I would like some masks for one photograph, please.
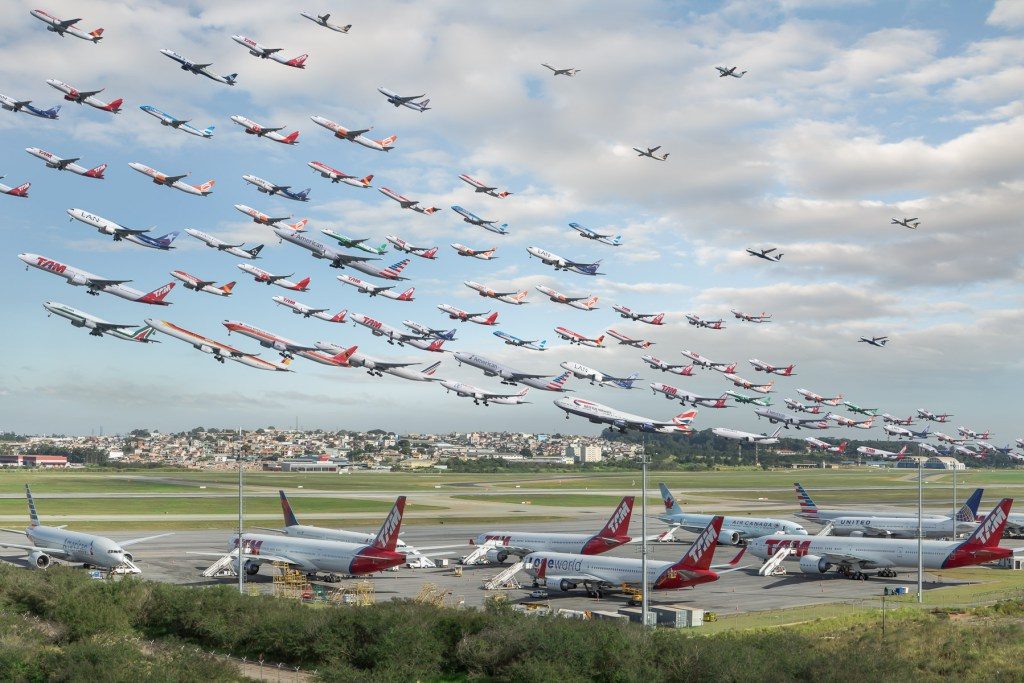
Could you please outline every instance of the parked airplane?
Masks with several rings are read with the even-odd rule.
[[[653,342],[641,339],[635,339],[628,336],[617,331],[613,328],[608,328],[607,333],[618,341],[622,345],[633,346],[631,347],[645,349],[655,344]]]
[[[313,161],[306,164],[323,177],[329,179],[334,183],[343,183],[355,187],[365,189],[371,187],[370,183],[374,176],[370,174],[360,178],[345,173],[318,161]]]
[[[539,532],[496,530],[487,531],[470,540],[470,545],[487,550],[484,556],[489,562],[503,563],[511,556],[523,557],[536,552],[563,552],[584,555],[598,555],[628,543],[633,539],[628,535],[635,496],[624,496],[602,529],[596,534],[584,534],[553,532]]]
[[[459,206],[451,206],[452,210],[461,215],[464,221],[473,225],[482,227],[492,232],[503,235],[508,234],[508,225],[504,223],[497,225],[497,220],[489,220],[483,219],[463,208]]]
[[[591,385],[597,385],[621,388],[624,389],[632,389],[634,382],[640,379],[638,373],[632,373],[627,377],[617,377],[608,373],[602,372],[576,362],[566,361],[560,364],[560,367],[572,373],[575,378],[588,380]]]
[[[843,401],[842,403],[846,408],[852,412],[872,417],[876,416],[878,409],[876,408],[864,408],[852,403],[848,401]]]
[[[642,358],[643,362],[647,363],[651,368],[683,376],[690,376],[694,375],[695,366],[692,363],[684,365],[678,364],[670,364],[656,357],[649,355],[644,355]]]
[[[152,229],[135,229],[127,228],[109,220],[80,209],[73,208],[66,211],[72,220],[78,220],[98,230],[101,234],[110,235],[114,241],[128,241],[141,246],[161,250],[173,249],[172,243],[180,233],[176,232],[168,233],[160,237],[150,237],[146,235]]]
[[[267,127],[257,123],[252,120],[240,115],[231,115],[231,120],[244,128],[245,133],[259,137],[263,137],[280,143],[289,145],[298,144],[297,140],[299,135],[299,131],[294,131],[286,135],[282,135],[279,131],[283,130],[285,126],[275,127]]]
[[[777,251],[777,247],[767,248],[769,249],[755,250],[750,248],[746,249],[746,252],[751,255],[768,261],[772,261],[776,262],[780,261],[783,255],[782,252],[772,257],[771,253]]]
[[[803,418],[783,413],[770,408],[758,408],[754,411],[758,419],[763,418],[767,419],[772,424],[780,423],[784,428],[789,429],[791,425],[797,429],[806,428],[819,428],[823,424],[827,425],[822,418],[815,417],[809,418]],[[814,427],[815,423],[820,426]]]
[[[290,219],[292,216],[276,217],[272,217],[251,207],[241,204],[235,204],[233,208],[251,217],[255,223],[264,225],[273,226],[279,223]],[[294,230],[298,231],[302,229],[308,221],[305,219],[289,226]]]
[[[767,314],[763,312],[759,315],[746,314],[731,308],[731,311],[735,317],[735,318],[749,322],[758,323],[770,323],[772,318],[772,314]]]
[[[901,219],[893,218],[891,220],[891,225],[899,225],[908,228],[913,229],[917,229],[920,224],[919,220],[915,217],[916,218],[906,218]]]
[[[429,99],[420,99],[427,97],[423,94],[414,96],[401,96],[388,89],[379,86],[378,92],[385,96],[388,101],[397,108],[403,106],[422,113],[430,109],[429,105]]]
[[[492,333],[503,340],[505,344],[522,348],[539,351],[545,351],[547,343],[546,340],[525,340],[514,336],[508,333],[499,330]]]
[[[662,153],[660,156],[654,153],[661,148],[661,145],[653,147],[647,147],[646,149],[642,149],[634,147],[633,150],[637,152],[639,157],[647,157],[655,160],[666,161],[670,153]]]
[[[70,285],[85,286],[89,295],[97,295],[102,292],[135,302],[163,306],[171,304],[163,299],[173,288],[175,283],[171,282],[148,293],[146,293],[124,285],[132,280],[118,280],[106,279],[69,265],[36,254],[24,253],[18,255],[19,259],[26,264],[26,271],[29,266],[63,277]]]
[[[573,221],[569,226],[578,232],[581,237],[597,241],[610,246],[621,246],[621,235],[602,234]]]
[[[59,170],[66,170],[82,176],[98,179],[104,179],[103,173],[107,166],[105,163],[91,169],[88,169],[75,163],[81,158],[76,157],[70,158],[62,158],[39,148],[31,147],[24,150],[34,156],[41,159],[45,162],[47,167]]]
[[[878,347],[884,347],[889,341],[888,337],[882,336],[880,337],[876,336],[870,338],[860,337],[859,342],[863,342]]]
[[[463,284],[467,287],[476,291],[480,296],[495,299],[513,305],[522,305],[530,302],[524,300],[528,294],[527,290],[500,292],[480,283],[473,281],[465,281]]]
[[[869,419],[859,421],[829,412],[824,417],[825,420],[831,419],[841,426],[863,429],[870,429],[873,425],[875,420],[875,416],[871,416]]]
[[[40,9],[30,10],[31,15],[36,18],[47,24],[46,30],[54,33],[63,38],[65,34],[69,34],[81,39],[89,41],[95,44],[102,40],[103,28],[98,28],[90,32],[86,32],[76,27],[77,22],[82,20],[78,18],[63,20],[56,17]]]
[[[949,418],[953,416],[953,414],[936,414],[924,409],[917,409],[917,413],[918,417],[931,421],[943,423],[947,422]]]
[[[473,353],[457,351],[452,353],[459,365],[465,364],[483,371],[486,376],[493,377],[501,377],[501,384],[514,385],[523,379],[547,379],[551,375],[522,372],[503,364]]]
[[[763,394],[767,394],[773,392],[774,381],[764,384],[757,384],[732,373],[726,373],[725,378],[732,382],[736,386],[745,389],[754,391]]]
[[[719,77],[732,76],[730,77],[741,78],[747,71],[743,71],[736,73],[737,66],[729,67],[719,67],[721,66],[715,68],[719,71]]]
[[[234,244],[230,244],[223,241],[204,232],[192,228],[188,228],[184,231],[190,235],[203,242],[210,247],[230,254],[243,259],[254,260],[260,258],[258,255],[265,245],[258,245],[251,249],[243,249],[244,243]]]
[[[59,118],[60,104],[46,110],[42,110],[32,106],[30,100],[17,100],[5,94],[0,94],[0,108],[13,112],[22,112],[37,117],[55,120]]]
[[[441,209],[438,207],[423,207],[419,206],[419,201],[415,200],[411,200],[385,187],[378,188],[381,193],[399,203],[400,207],[404,209],[409,209],[424,214],[430,215]]]
[[[627,307],[622,305],[613,305],[613,310],[620,314],[621,318],[642,322],[653,325],[662,325],[665,317],[665,313],[638,313]]]
[[[452,380],[443,380],[439,383],[449,393],[453,392],[460,397],[468,397],[473,399],[474,404],[488,406],[492,403],[499,404],[519,404],[528,403],[525,398],[529,389],[525,388],[515,394],[504,394],[492,392],[475,386]]]
[[[348,311],[344,309],[338,313],[332,315],[327,312],[331,309],[323,308],[313,308],[309,306],[298,302],[286,296],[277,295],[271,298],[277,303],[291,309],[297,315],[302,315],[304,318],[315,317],[328,322],[341,323],[345,322]]]
[[[343,283],[354,287],[359,291],[372,297],[380,295],[393,300],[408,302],[414,301],[413,297],[415,289],[411,287],[400,293],[393,291],[393,286],[378,286],[353,276],[343,274],[336,277]]]
[[[484,325],[496,325],[498,317],[498,312],[470,313],[447,304],[441,304],[436,307],[448,315],[450,319],[466,322],[466,321]]]
[[[682,350],[681,353],[692,361],[694,365],[708,369],[712,369],[727,374],[734,374],[736,367],[736,363],[729,364],[711,361],[710,359],[704,357],[697,352],[688,350]]]
[[[453,243],[449,245],[457,251],[458,255],[471,257],[483,260],[492,260],[497,258],[494,254],[496,250],[496,246],[485,250],[476,250],[459,243]]]
[[[684,407],[688,403],[691,405],[718,409],[723,408],[727,408],[727,393],[717,397],[703,396],[669,385],[662,383],[653,383],[649,385],[656,396],[659,393],[663,394],[666,399],[673,400],[679,400]]]
[[[293,358],[293,354],[298,351],[313,351],[318,347],[300,344],[289,339],[261,329],[240,321],[224,320],[223,324],[229,335],[234,332],[241,334],[257,341],[261,346],[278,351],[283,358]]]
[[[389,242],[394,245],[397,250],[407,253],[413,254],[423,258],[432,260],[436,259],[438,247],[421,247],[413,245],[402,238],[394,235],[386,235],[385,239]]]
[[[368,270],[362,262],[372,260],[368,257],[352,255],[327,246],[308,237],[300,231],[284,228],[274,227],[273,231],[282,241],[286,241],[309,251],[314,258],[328,260],[332,268],[340,268],[351,267],[372,274],[376,274],[376,270]],[[397,277],[397,270],[393,279],[406,279]]]
[[[199,185],[195,186],[182,182],[183,179],[189,175],[189,173],[174,176],[170,176],[138,162],[130,162],[128,165],[134,170],[150,177],[153,183],[176,189],[189,194],[204,197],[210,195],[213,191],[215,180],[209,180]]]
[[[577,415],[597,424],[605,423],[625,434],[628,429],[661,433],[690,433],[694,430],[689,425],[697,415],[697,411],[692,409],[679,414],[669,420],[663,421],[621,411],[602,404],[580,398],[565,397],[554,400],[554,404],[566,413],[566,420],[571,415]]]
[[[860,446],[856,449],[857,453],[867,456],[888,459],[900,460],[904,458],[908,447],[905,444],[900,451],[896,452],[865,446]]]
[[[564,340],[568,341],[572,344],[583,345],[598,348],[604,348],[603,341],[605,335],[601,335],[595,338],[591,338],[563,327],[558,327],[554,329],[558,336]]]
[[[180,64],[180,68],[196,75],[202,75],[212,80],[231,86],[236,85],[237,73],[230,74],[226,76],[222,76],[208,69],[213,63],[208,63],[202,64],[194,62],[171,50],[167,49],[161,49],[160,52]]]
[[[918,512],[881,510],[877,509],[859,510],[826,509],[818,508],[805,489],[798,481],[794,485],[798,502],[801,509],[795,516],[824,524],[829,521],[842,517],[869,517],[876,516],[916,518]],[[923,517],[932,519],[945,517],[941,515],[925,513]]]
[[[146,319],[146,323],[158,331],[185,342],[202,352],[212,355],[214,359],[223,364],[228,359],[256,369],[288,372],[291,359],[286,359],[280,364],[262,359],[255,354],[250,354],[225,344],[216,341],[167,321],[152,319]]]
[[[255,186],[258,191],[273,196],[278,195],[296,201],[300,201],[304,202],[309,200],[308,195],[310,187],[298,192],[290,192],[291,185],[277,185],[266,180],[250,174],[243,174],[242,179]]]
[[[376,247],[366,244],[368,238],[351,238],[337,233],[330,229],[322,229],[321,233],[333,238],[343,247],[348,248],[355,248],[371,254],[382,255],[386,253],[389,245],[385,242]]]
[[[598,296],[587,296],[571,297],[541,284],[534,287],[548,297],[550,301],[557,303],[565,304],[577,309],[586,311],[595,310]]]
[[[219,296],[226,297],[232,295],[232,290],[236,283],[233,281],[219,287],[215,287],[215,281],[209,280],[203,280],[182,270],[173,270],[170,275],[183,282],[184,288],[199,292],[204,292]]]
[[[321,26],[340,33],[348,33],[352,26],[351,24],[347,25],[341,25],[329,23],[330,13],[312,15],[305,12],[300,12],[300,15],[308,19]]]
[[[186,132],[195,136],[208,139],[213,137],[215,126],[211,125],[205,129],[201,130],[191,125],[188,119],[178,119],[165,112],[150,105],[140,105],[140,109],[158,119],[162,125]]]
[[[511,195],[513,193],[506,191],[497,192],[497,187],[489,186],[478,180],[466,174],[460,174],[459,178],[473,187],[476,193],[483,193],[496,198],[503,198]]]
[[[807,531],[802,525],[790,521],[772,518],[743,516],[724,516],[718,539],[719,544],[739,545],[750,539],[776,534],[806,535]],[[691,532],[700,533],[715,517],[709,514],[697,514],[684,512],[678,501],[672,494],[665,483],[658,483],[666,513],[657,518],[669,525],[672,530],[680,528]]]
[[[750,404],[767,407],[771,405],[772,402],[771,397],[767,396],[757,397],[747,396],[730,390],[725,393],[730,396],[739,403],[746,404]]]
[[[320,116],[312,116],[311,120],[334,133],[335,137],[342,139],[379,151],[388,152],[393,148],[393,144],[397,139],[397,135],[392,135],[381,140],[374,140],[364,137],[365,133],[369,132],[372,128],[353,130],[347,129],[335,122]],[[380,188],[383,193],[385,188]],[[403,197],[401,201],[406,201]]]
[[[724,320],[703,320],[698,315],[692,314],[686,314],[687,322],[691,325],[700,328],[705,328],[715,330],[719,330],[724,329]]]
[[[834,397],[824,397],[808,390],[804,389],[797,389],[798,393],[813,402],[826,405],[834,406],[838,405],[843,398],[842,393]]]
[[[712,431],[715,435],[725,438],[750,443],[768,445],[779,443],[778,437],[782,430],[782,427],[778,427],[772,435],[752,433],[728,428],[713,428]]]
[[[135,324],[116,324],[61,303],[52,301],[47,301],[42,305],[51,315],[55,314],[70,321],[73,326],[88,329],[90,335],[99,337],[105,335],[124,340],[145,343],[158,341],[151,338],[155,329],[147,325],[139,326]]]
[[[283,48],[269,48],[262,45],[253,39],[240,35],[232,35],[231,39],[247,49],[251,55],[264,59],[270,59],[284,65],[301,69],[305,68],[305,62],[309,55],[305,54],[289,59],[278,54]]]
[[[813,437],[805,437],[804,440],[813,450],[818,450],[831,453],[842,454],[845,452],[848,442],[846,441],[841,441],[837,446]]]
[[[808,406],[798,401],[789,398],[785,398],[785,405],[791,410],[798,412],[802,412],[816,415],[820,413],[821,409],[821,405]]]
[[[884,413],[882,416],[885,423],[892,424],[900,425],[904,425],[908,426],[914,424],[913,417],[902,418],[898,418],[887,413]]]
[[[255,266],[247,264],[238,264],[237,268],[246,272],[253,276],[256,282],[261,282],[269,285],[273,284],[283,288],[295,291],[308,291],[308,286],[311,280],[309,277],[304,278],[297,283],[287,280],[294,274],[282,275],[275,275]]]
[[[566,76],[571,77],[576,75],[582,69],[574,68],[555,68],[545,63],[540,65],[547,68],[553,72],[552,75],[555,76]]]
[[[793,370],[795,366],[793,363],[787,366],[778,366],[763,362],[755,358],[747,361],[753,366],[754,370],[771,374],[776,374],[782,376],[794,376]]]

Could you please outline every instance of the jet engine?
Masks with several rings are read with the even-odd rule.
[[[822,557],[811,555],[807,555],[800,558],[799,565],[801,572],[808,574],[825,574],[832,568],[832,564],[828,562]]]
[[[261,564],[257,563],[250,559],[246,559],[243,565],[244,570],[247,576],[254,576],[259,572]],[[237,572],[238,562],[237,557],[233,562],[234,567]]]
[[[564,578],[554,577],[547,577],[546,581],[547,587],[557,587],[557,589],[563,592],[567,592],[572,589],[576,588],[576,583]]]
[[[730,529],[724,528],[719,532],[718,543],[730,545],[739,545],[741,540],[741,536],[740,532]]]
[[[41,551],[32,551],[27,558],[30,565],[40,569],[46,569],[51,563],[50,557]]]
[[[486,558],[489,562],[503,564],[508,559],[508,551],[501,549],[493,549],[487,551]]]
[[[85,286],[88,281],[86,277],[80,274],[74,274],[70,279],[70,284],[77,286]]]

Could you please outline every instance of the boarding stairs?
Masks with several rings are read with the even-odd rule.
[[[473,551],[462,559],[461,563],[464,565],[479,564],[485,557],[487,552],[495,548],[497,543],[493,541],[488,541],[483,544],[476,546]]]
[[[411,546],[406,546],[404,551],[407,555],[407,561],[409,565],[418,568],[434,568],[437,566],[435,562],[416,548]]]
[[[675,534],[681,527],[679,526],[672,526],[667,530],[656,536],[656,542],[671,542],[676,541]]]
[[[524,562],[520,561],[504,569],[492,578],[486,581],[483,585],[484,590],[505,590],[518,589],[522,587],[516,576],[524,567]]]
[[[231,552],[218,560],[201,573],[205,577],[237,576],[237,565],[238,561],[237,556],[237,550],[232,550]]]
[[[782,562],[793,552],[792,544],[787,542],[780,545],[779,549],[758,569],[758,574],[762,576],[770,576],[786,572],[781,566]]]

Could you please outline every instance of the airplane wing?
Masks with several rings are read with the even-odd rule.
[[[495,297],[496,298],[516,295],[519,292],[515,291],[509,292],[495,292],[489,296]]]
[[[297,560],[285,555],[274,555],[262,554],[256,555],[245,552],[245,560],[257,563],[278,562],[287,564],[298,567],[307,572],[315,571],[319,568],[303,560]],[[186,554],[190,555],[223,558],[228,557],[237,557],[237,552],[234,550],[227,554],[215,552],[187,551]]]
[[[217,249],[221,250],[225,250],[235,248],[239,248],[245,245],[243,244],[245,243],[233,244],[220,243],[222,244],[215,245]]]
[[[89,287],[101,287],[112,286],[131,282],[131,280],[118,280],[96,279],[88,279],[87,283]]]
[[[342,254],[338,253],[340,254],[336,254],[334,260],[341,261],[346,263],[357,262],[364,262],[374,260],[380,260],[371,257],[367,257],[347,254]]]
[[[71,27],[82,19],[78,18],[73,18],[75,19],[60,20],[59,25],[65,28]]]
[[[775,247],[774,247],[766,249],[761,252],[766,255],[771,253],[777,250],[777,248]]]
[[[211,63],[200,64],[196,63],[192,63],[192,66],[197,69],[202,70],[203,70],[213,65]]]
[[[649,148],[649,153],[651,153],[655,152],[660,149],[661,145],[659,145],[652,148]]]
[[[891,566],[892,562],[885,557],[869,553],[826,553],[821,556],[828,562],[834,564],[857,564],[861,562],[868,562],[872,563],[876,566],[883,567]]]
[[[288,350],[293,351],[314,351],[318,350],[318,347],[295,344],[288,344],[287,346]]]
[[[68,158],[64,159],[60,159],[56,162],[59,167],[63,168],[71,164],[80,160],[80,158]]]
[[[150,232],[150,229],[133,229],[120,227],[115,229],[115,233],[120,236],[129,235],[136,235]]]
[[[118,324],[102,322],[95,322],[94,324],[96,329],[103,331],[109,331],[121,329],[127,329],[137,327],[133,324]]]
[[[124,541],[120,541],[119,544],[123,547],[134,545],[143,542],[171,535],[173,535],[173,532],[169,532],[156,535],[131,539]]]
[[[346,137],[357,137],[369,132],[372,129],[347,130]]]
[[[514,379],[541,379],[546,378],[551,376],[549,375],[544,375],[525,373],[514,373]],[[528,341],[526,340],[519,340],[524,344],[532,344],[537,342],[537,340]]]
[[[259,132],[260,136],[279,131],[284,129],[284,126],[279,127],[261,128]]]
[[[395,362],[383,361],[379,362],[374,360],[374,364],[377,368],[388,369],[412,366],[418,364],[414,362]]]
[[[61,558],[65,557],[66,555],[64,550],[59,548],[50,548],[31,545],[19,544],[0,542],[0,547],[20,549],[25,550],[30,552],[34,551],[38,551]]]
[[[88,91],[78,91],[78,98],[84,99],[98,94],[103,91],[102,90]]]
[[[181,175],[169,176],[165,176],[164,182],[168,184],[172,184],[181,180],[185,178],[189,174],[183,174]]]
[[[393,98],[401,103],[407,103],[416,100],[425,96],[425,94],[422,94],[414,96],[397,96]]]
[[[262,53],[265,57],[275,53],[279,52],[284,48],[263,48]]]

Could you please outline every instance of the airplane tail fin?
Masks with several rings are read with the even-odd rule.
[[[432,376],[440,365],[442,361],[438,361],[433,364],[429,366],[422,371],[423,375]]]
[[[977,488],[965,502],[964,505],[956,515],[957,521],[967,521],[971,522],[976,521],[978,511],[984,490],[983,488]]]
[[[411,259],[404,259],[390,266],[388,270],[392,271],[396,275],[400,274],[403,269],[410,263]]]
[[[93,42],[97,42],[102,40],[102,35],[105,29],[101,28],[97,28],[89,33]]]
[[[493,311],[484,321],[485,324],[491,325],[495,324],[498,318],[498,313]]]
[[[225,81],[230,85],[234,85],[236,83],[238,74],[234,73],[228,75],[224,77]]]
[[[839,445],[837,451],[837,453],[841,454],[845,452],[848,442],[846,441],[842,441]]]
[[[258,253],[263,249],[264,245],[258,245],[253,248],[245,251],[250,254],[253,259],[259,258]]]
[[[661,492],[663,502],[667,513],[670,514],[682,514],[682,509],[670,491],[665,483],[659,483],[659,488]]]
[[[156,304],[162,304],[163,300],[174,287],[176,283],[173,281],[144,295],[139,301],[143,303]]]
[[[681,413],[672,418],[672,422],[678,426],[683,425],[689,425],[697,415],[699,411],[692,409]]]
[[[302,55],[287,61],[286,64],[293,67],[298,68],[304,68],[304,64],[308,57],[308,54],[302,54]]]
[[[410,287],[399,295],[397,300],[404,301],[413,301],[413,296],[415,289],[414,287]]]
[[[562,390],[571,373],[566,371],[548,383],[548,388],[556,390]]]
[[[292,509],[289,501],[284,491],[279,489],[280,504],[281,504],[284,520],[285,527],[299,526],[299,523]]]
[[[615,538],[627,536],[628,534],[635,497],[633,496],[624,496],[602,529],[598,532],[598,536],[605,538]]]
[[[205,194],[211,193],[213,188],[215,184],[215,180],[211,179],[202,184],[196,187],[198,190]]]
[[[430,98],[422,100],[418,103],[418,107],[421,112],[423,112],[431,108],[429,106]]]
[[[546,349],[547,345],[547,341],[545,340],[540,340],[542,341],[538,342],[537,347],[538,349],[542,350]]]
[[[369,174],[362,179],[361,178],[359,182],[363,185],[368,187],[374,176],[373,174]]]
[[[599,298],[598,296],[591,296],[582,303],[587,309],[591,308],[598,302]]]
[[[445,339],[437,339],[427,346],[427,350],[433,352],[441,352],[445,341]]]
[[[381,146],[387,148],[394,143],[397,139],[397,135],[392,135],[382,140],[378,141]]]
[[[295,196],[299,198],[304,200],[308,198],[308,195],[311,189],[312,188],[306,188],[301,191],[295,193]]]
[[[429,249],[421,255],[423,258],[432,259],[436,256],[438,249],[437,247],[432,247],[434,248]]]
[[[61,108],[61,105],[56,105],[42,112],[44,114],[53,118],[56,119]]]
[[[714,517],[708,525],[693,542],[690,548],[677,563],[673,564],[672,569],[697,570],[708,570],[714,555],[722,525],[725,517],[719,515]]]
[[[301,280],[296,284],[295,289],[299,291],[304,291],[308,288],[311,278],[307,276]]]
[[[650,320],[651,324],[658,325],[663,323],[664,318],[664,314],[659,314]]]
[[[101,179],[105,179],[103,174],[107,166],[106,162],[105,163],[86,171],[85,175],[94,178]]]
[[[170,246],[177,237],[178,237],[181,232],[175,231],[159,237],[153,238],[153,241],[163,248],[170,248]]]
[[[27,182],[19,186],[11,189],[7,194],[12,195],[10,196],[27,197],[28,195],[28,191],[31,185],[32,184]]]
[[[801,509],[801,513],[812,515],[818,515],[818,508],[805,489],[799,482],[795,482],[794,485],[798,502]]]
[[[103,109],[110,112],[115,113],[119,113],[121,106],[123,103],[123,98],[118,98],[106,105]]]
[[[40,525],[40,521],[39,518],[31,491],[28,485],[26,483],[25,488],[28,506],[30,522],[30,527],[35,527]]]
[[[604,336],[603,334],[599,336],[594,340],[596,345],[600,346],[605,338],[605,334]]]
[[[992,548],[998,545],[1006,526],[1013,502],[1013,498],[1003,498],[990,513],[985,516],[984,520],[957,549]]]
[[[794,368],[794,364],[790,364],[790,365],[780,371],[780,374],[784,376],[791,376]]]
[[[523,290],[516,293],[512,298],[514,301],[518,302],[522,301],[526,298],[528,294],[528,290]]]
[[[907,447],[905,444],[897,454],[897,456],[904,456],[906,455]]]
[[[236,284],[235,280],[227,283],[219,288],[224,294],[231,294],[233,288]]]
[[[303,232],[305,227],[308,223],[308,219],[303,219],[293,224],[288,224],[288,226],[296,232]]]
[[[352,346],[331,357],[331,360],[336,363],[342,365],[348,365],[350,357],[358,350],[358,346]]]
[[[726,374],[734,374],[737,368],[737,363],[732,363],[724,368],[723,371]]]
[[[611,241],[612,244],[616,246],[620,245],[622,239],[621,235],[616,235]]]
[[[345,322],[346,317],[348,312],[347,309],[344,309],[338,313],[332,317],[331,316],[330,322],[341,323]]]
[[[284,138],[283,142],[290,144],[295,144],[299,136],[299,131],[294,131],[286,136]]]
[[[205,136],[209,137],[213,135],[215,129],[215,125],[210,125],[202,131]]]
[[[503,198],[509,196],[514,193],[512,193],[507,191],[503,191],[498,193],[498,197]]]
[[[376,548],[392,551],[396,548],[404,511],[406,500],[406,496],[400,496],[397,499],[391,511],[385,519],[382,525],[370,545]]]

